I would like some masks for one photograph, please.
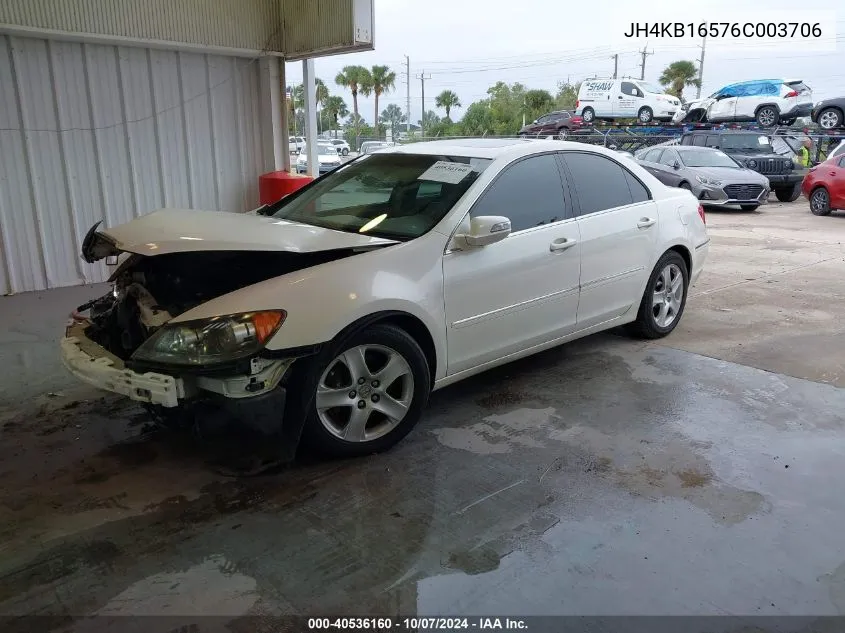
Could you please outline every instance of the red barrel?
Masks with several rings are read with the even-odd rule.
[[[308,176],[289,173],[285,171],[274,171],[259,176],[259,196],[261,205],[273,203],[297,190],[314,179]]]

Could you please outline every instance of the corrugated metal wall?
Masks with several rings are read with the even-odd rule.
[[[1,0],[0,5],[0,23],[40,29],[147,40],[153,40],[258,51],[267,49],[278,53],[284,50],[283,31],[281,25],[283,0]]]
[[[273,143],[260,134],[258,63],[239,58],[0,36],[0,252],[0,294],[102,281],[107,277],[103,264],[88,265],[79,258],[80,242],[88,228],[99,219],[110,227],[162,207],[243,211],[258,205],[257,178],[263,170],[263,143]]]

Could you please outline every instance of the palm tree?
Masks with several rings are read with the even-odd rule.
[[[665,68],[658,81],[665,87],[668,87],[667,91],[683,101],[682,93],[685,87],[693,86],[697,86],[701,83],[697,76],[698,73],[694,62],[690,61],[683,60],[679,61],[675,61]]]
[[[406,121],[406,116],[398,105],[394,103],[390,103],[381,114],[380,119],[382,123],[388,125],[391,131],[391,137],[395,142],[397,135],[397,131],[400,124]]]
[[[450,120],[450,113],[452,108],[458,107],[462,107],[462,105],[457,94],[450,90],[443,90],[435,99],[435,103],[436,107],[445,109],[446,113],[446,118]]]
[[[379,119],[379,98],[382,93],[389,92],[395,88],[396,73],[390,70],[388,66],[384,65],[373,65],[371,69],[371,87],[375,102],[374,106],[374,124],[378,135]]]
[[[359,125],[358,104],[357,99],[359,92],[365,95],[369,94],[371,81],[370,71],[361,66],[351,65],[344,67],[340,73],[335,77],[336,84],[348,88],[352,94],[356,136],[356,148],[357,148],[359,133]]]
[[[346,102],[339,96],[330,96],[326,98],[324,105],[324,111],[328,113],[334,123],[333,127],[336,137],[338,126],[338,119],[345,117],[349,114],[349,111]]]

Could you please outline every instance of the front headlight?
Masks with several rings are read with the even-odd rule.
[[[757,168],[757,163],[755,160],[751,159],[746,162],[746,167],[753,170]]]
[[[718,180],[715,180],[700,176],[696,176],[697,180],[702,184],[712,186],[717,186],[715,187],[721,186],[722,182]]]
[[[260,351],[285,320],[286,312],[281,310],[237,314],[163,326],[144,342],[133,355],[131,359],[166,364],[198,366],[231,361],[250,356]]]

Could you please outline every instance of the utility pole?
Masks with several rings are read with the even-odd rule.
[[[426,76],[424,71],[416,77],[421,80],[421,103],[422,111],[420,123],[421,123],[421,136],[424,137],[425,135],[425,84],[426,79],[431,79],[431,75]]]
[[[409,137],[410,136],[411,124],[410,120],[411,118],[411,108],[410,85],[410,79],[411,81],[409,56],[405,54],[406,68],[405,72],[406,80],[406,131]]]
[[[702,41],[701,49],[701,53],[699,61],[699,71],[697,91],[697,99],[701,97],[701,89],[703,77],[704,59],[705,55],[706,37],[706,33]]]
[[[641,69],[640,80],[644,80],[645,69],[646,61],[647,56],[655,54],[653,51],[649,52],[647,50],[647,42],[643,49],[643,50],[639,51],[642,57],[641,65]]]
[[[617,79],[618,63],[618,54],[614,54],[613,56],[614,62],[614,66],[613,79]]]

